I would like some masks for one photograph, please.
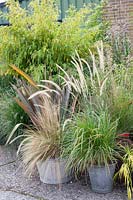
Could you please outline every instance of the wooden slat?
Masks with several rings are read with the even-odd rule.
[[[74,6],[75,6],[76,0],[69,0],[69,3]]]
[[[61,17],[64,18],[66,14],[67,9],[68,11],[69,5],[69,1],[67,0],[63,1],[65,0],[61,1],[63,0],[60,0],[61,12]]]
[[[82,8],[84,3],[83,0],[79,0],[81,1],[77,0],[77,6],[76,4],[77,8],[78,9]]]

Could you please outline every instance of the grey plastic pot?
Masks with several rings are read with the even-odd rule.
[[[50,184],[60,184],[68,182],[71,180],[71,173],[67,172],[66,171],[66,166],[67,160],[63,159],[49,159],[45,161],[41,161],[37,162],[37,166],[40,177],[40,179],[43,183]]]
[[[113,187],[113,177],[115,170],[116,164],[110,164],[110,166],[109,164],[107,168],[107,166],[103,166],[99,167],[100,166],[94,166],[90,167],[88,171],[89,171],[89,175],[91,184],[92,191],[99,193],[108,193],[112,191]]]

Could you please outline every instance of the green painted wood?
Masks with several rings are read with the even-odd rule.
[[[61,18],[62,20],[65,16],[67,9],[68,11],[69,5],[70,5],[68,0],[60,0],[60,4],[61,14]]]
[[[73,5],[78,9],[82,8],[84,4],[93,3],[100,3],[101,0],[60,0],[60,6],[61,14],[61,18],[62,20],[65,16],[67,11],[71,4],[72,5]]]
[[[77,1],[76,4],[77,9],[79,9],[83,6],[84,2],[83,0],[78,1],[80,0],[75,0]]]
[[[75,6],[77,9],[81,9],[79,8],[83,7],[84,4],[93,3],[98,3],[102,0],[58,0],[60,12],[60,19],[66,18],[65,17],[66,13],[70,6],[71,5]],[[20,3],[21,7],[27,9],[28,5],[31,0],[22,0]],[[0,17],[0,24],[3,24],[8,22],[4,19]],[[0,7],[0,11],[5,12],[7,12],[7,9],[3,7]]]
[[[75,6],[75,4],[76,0],[70,0],[69,3],[74,6]]]
[[[27,1],[25,0],[20,3],[20,4],[23,9],[26,9],[27,7]]]
[[[0,17],[0,24],[8,24],[8,22],[4,17]],[[2,4],[2,6],[0,8],[0,12],[5,13],[7,12],[7,8]]]

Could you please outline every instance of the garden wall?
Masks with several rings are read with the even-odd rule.
[[[106,7],[105,10],[105,18],[110,21],[111,21],[112,26],[111,30],[113,34],[117,34],[119,32],[121,34],[127,33],[129,36],[131,40],[132,45],[133,47],[133,0],[109,0],[109,2]]]

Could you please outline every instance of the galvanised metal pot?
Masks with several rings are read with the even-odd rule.
[[[97,193],[108,193],[112,191],[113,187],[113,178],[115,170],[116,164],[110,164],[107,166],[95,166],[95,165],[89,168],[89,171],[88,169],[91,185],[92,191],[96,192]]]
[[[49,159],[45,161],[41,161],[37,162],[37,166],[40,177],[40,179],[43,183],[50,184],[60,184],[65,183],[70,181],[72,177],[71,176],[71,172],[66,171],[66,167],[67,161],[66,159],[61,159],[55,158],[57,159]]]

